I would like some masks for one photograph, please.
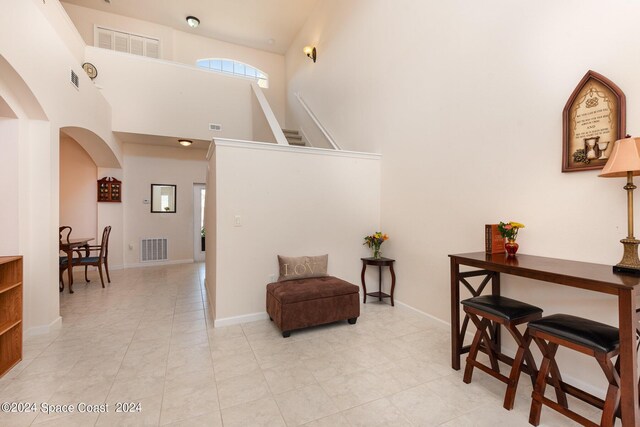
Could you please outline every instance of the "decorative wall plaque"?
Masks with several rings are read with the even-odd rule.
[[[562,172],[600,169],[604,167],[612,150],[614,141],[625,137],[626,127],[626,101],[625,96],[618,86],[604,76],[590,70],[582,79],[565,105],[563,112],[563,159]]]
[[[122,182],[112,177],[105,177],[97,181],[97,202],[121,202]]]

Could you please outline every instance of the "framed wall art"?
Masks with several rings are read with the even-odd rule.
[[[626,101],[625,96],[618,86],[602,75],[590,70],[585,75],[572,93],[563,110],[563,157],[562,172],[568,172],[599,169],[603,168],[608,159],[615,141],[625,137],[626,127]]]

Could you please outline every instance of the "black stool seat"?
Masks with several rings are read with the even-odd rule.
[[[607,353],[617,348],[620,342],[618,329],[609,325],[570,315],[562,314],[554,314],[528,323],[531,329],[538,330],[562,338],[566,340],[589,348],[598,351]]]
[[[476,332],[467,357],[463,382],[470,384],[475,367],[508,385],[502,407],[508,410],[513,409],[518,384],[523,364],[526,363],[533,384],[534,380],[533,375],[537,370],[535,362],[529,348],[532,339],[527,330],[524,335],[518,330],[518,326],[529,321],[541,318],[543,310],[532,305],[497,295],[487,295],[475,297],[461,301],[467,316],[464,325],[470,319],[476,327]],[[497,342],[497,331],[500,326],[504,327],[513,337],[518,347],[510,372],[508,376],[501,374],[498,362],[500,351]],[[478,361],[477,356],[479,351],[486,352],[489,358],[490,366]]]
[[[537,313],[543,313],[542,309],[538,307],[519,301],[504,297],[495,295],[484,295],[460,301],[463,305],[480,310],[504,319],[510,321]]]

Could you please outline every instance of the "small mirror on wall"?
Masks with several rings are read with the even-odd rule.
[[[176,185],[164,184],[151,184],[151,213],[176,213]]]

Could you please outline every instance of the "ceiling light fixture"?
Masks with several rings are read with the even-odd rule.
[[[191,145],[192,145],[193,141],[184,139],[180,139],[178,142],[183,146],[187,147]]]
[[[303,51],[307,56],[308,57],[312,59],[314,63],[316,62],[317,54],[316,47],[306,46],[305,46],[303,50]]]
[[[193,16],[187,16],[186,21],[188,25],[192,28],[195,28],[199,26],[200,22],[200,21],[197,17]]]

